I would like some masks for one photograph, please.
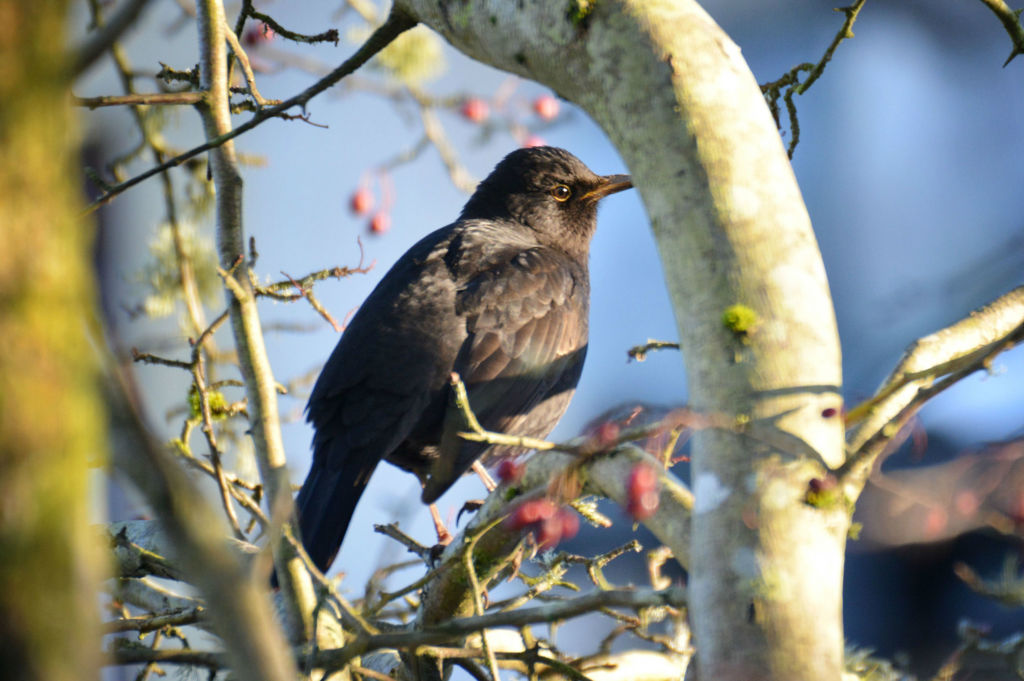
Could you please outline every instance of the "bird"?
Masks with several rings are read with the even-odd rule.
[[[299,535],[312,562],[325,573],[337,555],[359,499],[379,461],[384,460],[416,475],[422,483],[422,502],[432,504],[477,461],[493,462],[522,450],[462,440],[457,433],[464,423],[454,402],[451,376],[455,371],[464,383],[473,413],[486,430],[539,438],[546,437],[566,410],[581,375],[588,344],[589,286],[588,261],[599,198],[633,187],[629,175],[597,175],[568,151],[553,147],[529,147],[511,151],[477,187],[454,222],[426,235],[397,260],[355,313],[315,382],[305,412],[314,430],[312,465],[297,497]]]

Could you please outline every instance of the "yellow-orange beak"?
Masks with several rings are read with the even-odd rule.
[[[596,201],[604,197],[633,187],[632,179],[629,175],[620,174],[616,175],[602,176],[602,183],[581,196],[581,200],[587,200]]]

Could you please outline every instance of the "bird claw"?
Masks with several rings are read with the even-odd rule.
[[[429,549],[428,556],[429,565],[432,568],[436,566],[451,539],[449,536],[449,542],[441,543],[436,544]]]
[[[484,500],[480,500],[467,500],[459,511],[456,516],[456,526],[461,522],[461,516],[464,512],[468,512],[472,513],[477,511],[484,505]]]

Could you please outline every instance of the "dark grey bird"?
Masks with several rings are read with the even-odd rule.
[[[423,484],[422,502],[432,503],[479,459],[488,462],[515,451],[462,440],[455,433],[462,423],[453,402],[450,375],[457,371],[466,385],[470,406],[485,429],[519,435],[545,438],[566,410],[579,379],[587,349],[589,293],[588,258],[600,198],[633,186],[628,175],[597,176],[572,154],[558,148],[538,147],[513,151],[500,162],[469,199],[457,221],[426,236],[402,256],[371,293],[350,322],[316,382],[306,410],[314,429],[312,466],[297,498],[301,539],[314,562],[324,572],[334,560],[368,478],[382,459],[417,475]]]

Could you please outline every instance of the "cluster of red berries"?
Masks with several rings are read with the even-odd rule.
[[[391,229],[391,218],[388,208],[391,202],[389,198],[390,190],[386,178],[381,178],[382,191],[384,195],[381,208],[375,210],[375,197],[365,179],[349,198],[349,211],[357,217],[371,216],[366,228],[373,234],[383,234]],[[470,97],[464,100],[460,108],[461,115],[470,122],[481,124],[487,121],[491,115],[490,105],[485,99]],[[536,97],[532,104],[533,111],[541,119],[547,121],[555,119],[559,114],[560,105],[557,99],[549,93]],[[273,30],[261,21],[246,30],[243,39],[246,45],[251,46],[270,41],[275,35]],[[546,142],[537,135],[529,135],[523,142],[524,147],[544,146]]]
[[[626,511],[634,520],[641,521],[651,517],[657,511],[659,504],[659,489],[658,474],[654,467],[645,463],[638,463],[632,468],[627,484],[627,504]]]
[[[476,124],[482,124],[490,118],[491,112],[490,104],[485,100],[475,97],[469,97],[464,100],[460,108],[461,115],[467,120]],[[555,119],[559,115],[560,105],[557,99],[548,93],[537,97],[532,104],[532,110],[542,121],[549,121]],[[522,146],[527,147],[543,146],[547,143],[538,135],[532,134],[523,139]]]
[[[507,528],[514,531],[525,530],[532,532],[539,547],[543,550],[554,548],[560,541],[571,539],[579,532],[579,519],[575,512],[564,506],[560,506],[544,496],[538,499],[531,499],[520,503],[504,522]]]
[[[367,225],[367,229],[373,234],[383,234],[391,228],[391,217],[387,207],[391,202],[388,197],[389,192],[388,185],[384,182],[384,198],[382,207],[374,213],[375,197],[364,178],[363,183],[353,192],[349,199],[349,208],[352,214],[358,217],[363,217],[373,213]]]
[[[609,450],[617,444],[621,429],[617,421],[609,421],[603,422],[596,427],[591,434],[588,441],[588,449],[597,452],[601,452]]]

